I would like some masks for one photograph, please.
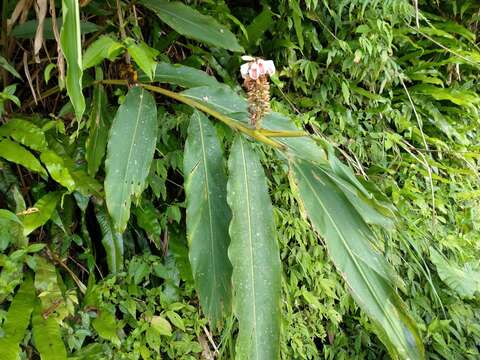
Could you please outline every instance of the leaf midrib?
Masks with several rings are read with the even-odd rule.
[[[213,286],[211,286],[211,294],[210,301],[214,301],[214,291],[216,287],[217,283],[216,264],[215,260],[214,247],[214,242],[213,237],[214,231],[212,221],[212,208],[210,196],[208,176],[208,171],[206,155],[205,150],[204,135],[200,117],[197,115],[198,124],[199,122],[200,135],[202,147],[202,152],[205,182],[206,184],[206,195],[207,199],[209,216],[210,238],[210,245],[212,257],[213,273]],[[212,311],[210,308],[210,313]]]
[[[144,98],[144,91],[142,88],[140,95],[140,100],[138,106],[138,110],[136,118],[135,126],[129,151],[127,162],[125,169],[123,178],[124,180],[122,188],[121,197],[121,199],[124,199],[125,191],[127,185],[125,185],[125,180],[127,176],[129,168],[131,156],[132,156],[132,149],[135,142],[136,135],[138,128],[139,121],[140,115],[142,112],[142,106]],[[120,207],[122,207],[122,203],[121,202]]]
[[[253,266],[254,268],[254,261],[255,255],[253,251],[252,242],[252,227],[251,223],[250,202],[250,192],[248,179],[247,174],[247,167],[244,149],[244,145],[243,141],[240,141],[241,150],[242,156],[243,170],[245,186],[245,190],[247,202],[247,209],[248,231],[248,236],[250,256],[251,262],[250,270],[251,277],[253,297],[253,315],[254,319],[253,324],[253,337],[255,344],[255,355],[258,360],[258,342],[256,334],[257,330],[256,329],[257,314],[256,305],[256,289],[254,273]]]
[[[397,327],[393,324],[389,316],[386,316],[384,306],[383,308],[382,303],[376,294],[373,290],[371,285],[364,273],[361,267],[356,260],[355,256],[347,245],[346,240],[333,219],[315,190],[315,189],[305,174],[300,168],[297,164],[295,164],[296,168],[302,175],[322,208],[337,232],[347,252],[367,285],[370,292],[385,316],[385,317],[394,330]],[[394,333],[403,345],[402,338],[398,336],[397,330]]]

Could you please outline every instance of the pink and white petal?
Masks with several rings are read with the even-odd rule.
[[[259,72],[259,76],[264,75],[266,74],[265,63],[264,65],[264,60],[260,59],[258,61],[257,59],[257,63]]]
[[[249,72],[250,64],[251,63],[246,63],[241,65],[240,70],[242,78],[246,78]]]
[[[272,60],[266,60],[265,62],[264,60],[265,72],[269,75],[271,75],[275,73],[275,66]]]
[[[259,73],[258,64],[254,63],[252,63],[249,70],[249,77],[254,80],[257,80],[259,76]]]

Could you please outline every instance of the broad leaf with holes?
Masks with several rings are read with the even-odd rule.
[[[105,188],[106,201],[109,212],[113,220],[116,231],[121,232],[125,230],[129,218],[132,197],[139,197],[145,187],[145,181],[148,174],[153,157],[157,134],[157,112],[155,100],[149,92],[139,87],[135,87],[129,90],[124,102],[119,108],[114,119],[110,130],[107,150]]]

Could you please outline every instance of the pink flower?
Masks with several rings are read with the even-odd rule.
[[[246,63],[241,65],[240,69],[241,75],[244,79],[248,77],[253,80],[257,80],[260,76],[267,75],[271,75],[275,73],[275,68],[274,64],[272,60],[255,59],[249,56],[243,56],[242,58],[243,60],[252,59],[252,60]]]
[[[257,63],[255,62],[250,65],[250,66],[248,74],[251,79],[256,80],[257,80],[260,74],[259,73],[259,67]]]
[[[242,78],[246,78],[248,74],[250,66],[250,63],[246,63],[241,65],[240,70]]]
[[[274,64],[272,60],[266,60],[262,63],[264,63],[265,71],[265,73],[269,75],[269,76],[275,73],[275,68]]]

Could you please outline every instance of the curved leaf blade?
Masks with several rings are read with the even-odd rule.
[[[83,68],[84,70],[102,63],[104,59],[114,60],[117,56],[121,54],[124,49],[124,45],[111,37],[106,35],[102,35],[96,40],[88,47],[83,56]]]
[[[73,191],[75,189],[76,185],[74,180],[68,169],[66,167],[63,158],[50,150],[45,150],[40,156],[41,161],[44,163],[52,178],[61,185],[66,187],[69,191]]]
[[[82,56],[80,22],[80,13],[78,0],[62,0],[63,22],[60,37],[61,47],[67,63],[66,84],[67,92],[74,108],[77,121],[80,122],[85,110],[85,100],[82,91],[82,79],[83,75]]]
[[[399,297],[391,286],[390,275],[392,271],[384,259],[370,246],[370,241],[374,236],[368,226],[340,189],[325,173],[317,164],[300,159],[296,159],[291,162],[291,167],[293,178],[293,187],[298,191],[297,198],[316,231],[325,241],[329,254],[337,269],[344,278],[355,300],[374,322],[378,336],[385,345],[393,358],[410,359],[424,359],[424,348],[417,328]]]
[[[243,51],[234,34],[226,28],[218,23],[214,18],[204,15],[188,6],[180,2],[175,1],[171,2],[164,0],[141,0],[140,3],[156,13],[157,16],[164,22],[180,34],[190,38],[216,46],[229,50],[239,52]]]
[[[195,110],[191,118],[185,148],[184,163],[185,189],[187,205],[187,235],[189,243],[189,256],[196,285],[203,310],[214,326],[218,324],[222,317],[230,312],[231,302],[231,274],[232,270],[227,253],[229,242],[228,227],[231,216],[226,197],[227,180],[222,149],[214,127],[205,115]]]
[[[46,318],[43,316],[40,302],[38,300],[32,316],[32,331],[35,347],[39,353],[42,360],[67,360],[67,354],[65,346],[60,333],[60,327],[54,316],[50,316]]]
[[[23,119],[17,118],[13,118],[5,124],[0,127],[0,136],[10,136],[14,140],[34,150],[39,151],[44,151],[47,147],[47,142],[43,130],[38,127],[31,122]]]
[[[0,338],[0,359],[5,360],[18,360],[20,353],[20,349],[19,344],[23,339],[28,326],[35,301],[35,293],[32,276],[27,276],[21,285],[10,306],[7,315],[3,328],[5,334],[3,338]]]
[[[0,209],[0,252],[2,252],[11,244],[19,247],[27,244],[25,236],[23,234],[23,224],[18,218],[15,214],[5,209]]]
[[[33,207],[35,211],[31,213],[27,213],[22,216],[22,220],[24,228],[24,235],[27,236],[32,232],[39,227],[44,225],[52,216],[55,210],[57,204],[61,196],[61,192],[52,192],[46,194],[35,203]]]
[[[460,297],[468,299],[474,298],[476,294],[480,294],[480,268],[474,266],[470,263],[465,264],[462,268],[448,260],[432,247],[430,249],[430,259],[436,267],[440,278],[448,287],[457,293]]]
[[[94,89],[92,109],[89,119],[89,133],[86,142],[86,152],[85,156],[88,164],[88,172],[90,176],[95,176],[101,164],[104,157],[108,139],[109,120],[111,119],[108,113],[107,97],[103,87],[100,83]]]
[[[281,268],[278,245],[275,236],[275,227],[273,215],[273,208],[268,193],[268,189],[264,172],[258,156],[247,141],[238,135],[232,147],[229,162],[229,178],[227,192],[227,199],[232,211],[232,219],[230,227],[231,244],[228,251],[233,270],[232,280],[234,292],[234,309],[239,321],[239,333],[237,341],[237,359],[260,360],[279,359],[280,309]]]
[[[214,76],[210,76],[206,72],[187,66],[179,64],[171,64],[164,62],[159,62],[156,66],[153,78],[153,82],[167,83],[177,85],[186,88],[205,86],[218,86],[220,85]],[[150,78],[145,74],[139,74],[139,80],[142,82],[151,82]]]
[[[11,162],[21,165],[26,168],[32,171],[37,172],[43,175],[48,176],[45,170],[35,156],[29,151],[17,143],[12,141],[8,139],[3,139],[5,140],[0,141],[0,157],[1,157]]]
[[[138,66],[148,77],[151,81],[153,79],[157,63],[154,59],[159,55],[159,51],[148,46],[145,42],[141,42],[137,44],[132,38],[126,38],[125,42],[127,46],[127,51]]]
[[[157,112],[155,100],[150,93],[139,87],[133,87],[128,93],[123,104],[119,108],[111,126],[107,150],[105,188],[107,206],[114,223],[115,228],[119,233],[125,230],[130,214],[131,196],[139,197],[145,186],[145,181],[148,174],[153,157],[156,142],[157,130]]]
[[[107,257],[107,262],[110,273],[116,273],[122,270],[123,266],[123,253],[124,251],[122,234],[115,231],[109,215],[102,207],[96,206],[96,215],[102,234],[102,245],[104,246]]]

